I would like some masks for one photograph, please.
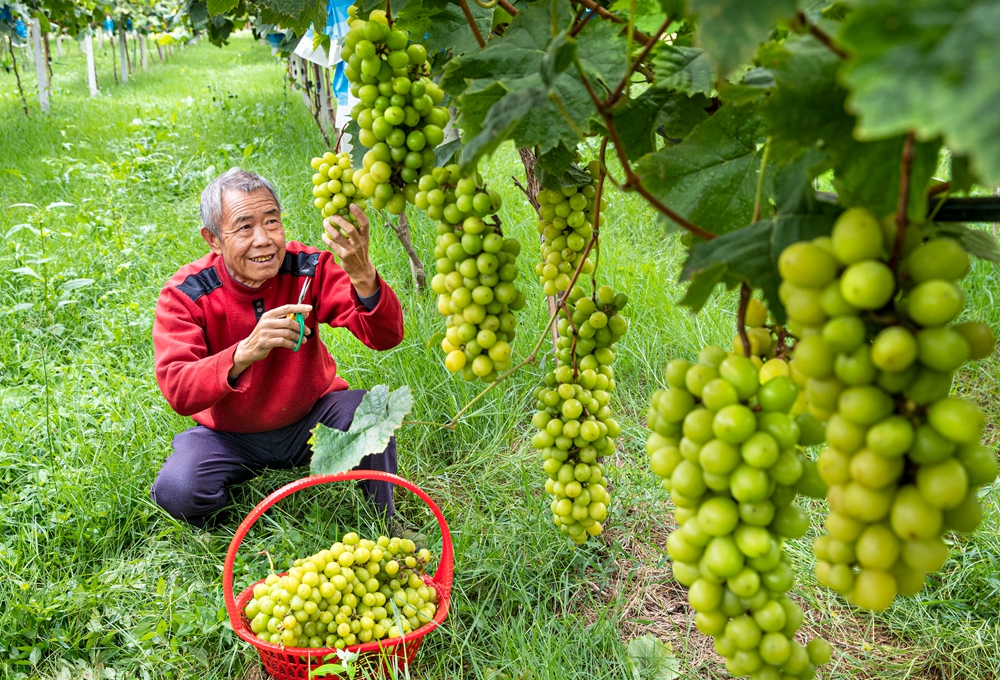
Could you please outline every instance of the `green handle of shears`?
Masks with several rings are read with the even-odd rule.
[[[300,313],[296,313],[295,318],[299,325],[299,335],[298,342],[292,351],[298,351],[303,341],[304,335],[304,329],[305,327],[303,315]]]

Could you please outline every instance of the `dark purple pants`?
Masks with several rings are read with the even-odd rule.
[[[218,431],[199,425],[177,434],[173,440],[173,453],[166,460],[151,488],[151,498],[172,516],[202,527],[206,517],[229,504],[228,487],[246,481],[268,469],[285,469],[307,465],[312,455],[308,440],[315,425],[319,423],[344,431],[348,429],[366,391],[360,389],[333,392],[320,398],[304,419],[280,429],[258,433],[237,433]],[[394,513],[393,485],[385,482],[363,481],[359,483],[368,498],[388,517]],[[397,470],[396,444],[394,437],[383,452],[366,456],[356,469],[381,471],[395,474]]]

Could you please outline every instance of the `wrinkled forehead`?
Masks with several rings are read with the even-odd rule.
[[[271,193],[265,188],[259,188],[247,193],[237,189],[230,189],[224,192],[222,199],[222,216],[224,224],[251,219],[258,219],[265,216],[272,215],[280,216],[280,208]]]

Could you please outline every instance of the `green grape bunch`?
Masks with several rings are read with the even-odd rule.
[[[349,205],[354,202],[364,211],[367,207],[367,202],[357,194],[357,189],[353,182],[354,171],[352,170],[350,155],[344,151],[338,154],[327,152],[321,157],[314,157],[311,162],[311,166],[315,172],[312,178],[313,186],[314,206],[321,211],[323,217],[328,218],[334,215],[341,216],[357,226],[356,219],[349,209]]]
[[[591,183],[578,187],[567,187],[560,189],[543,189],[538,193],[539,215],[537,230],[541,237],[542,260],[537,264],[535,269],[546,295],[553,296],[566,290],[577,267],[579,259],[591,238],[595,227],[600,225],[601,219],[595,219],[594,206],[598,176],[600,171],[599,163],[595,160],[588,165],[587,171],[593,179]],[[594,263],[589,259],[582,264],[581,273],[587,276],[594,271]],[[602,197],[600,208],[602,212],[606,207],[606,201]]]
[[[307,558],[295,560],[291,569],[284,575],[270,574],[265,581],[254,586],[253,597],[244,609],[251,629],[261,640],[286,647],[343,649],[360,643],[400,637],[432,620],[437,610],[437,591],[423,580],[422,575],[432,556],[427,549],[417,550],[412,540],[381,536],[375,541],[360,538],[356,532],[350,532],[329,548]]]
[[[362,167],[355,171],[354,183],[376,209],[386,208],[391,214],[402,214],[408,201],[412,203],[417,191],[417,180],[431,171],[436,163],[435,147],[444,140],[444,128],[450,120],[448,108],[440,105],[444,98],[444,91],[430,79],[426,49],[420,44],[410,42],[406,31],[390,27],[384,10],[372,10],[367,21],[355,17],[358,8],[351,6],[350,29],[345,37],[342,58],[346,61],[345,74],[351,84],[351,91],[359,100],[350,113],[359,126],[358,142],[369,150],[364,154]]]
[[[802,537],[811,525],[808,514],[794,502],[797,493],[816,494],[806,460],[798,448],[803,434],[796,419],[789,414],[800,390],[789,376],[775,374],[761,384],[760,370],[754,360],[707,345],[694,364],[678,358],[669,362],[666,369],[667,389],[654,391],[646,420],[651,433],[646,446],[651,467],[673,499],[678,527],[668,536],[667,547],[676,580],[688,589],[689,604],[696,611],[695,624],[699,631],[714,638],[714,645],[732,676],[755,678],[813,678],[818,666],[830,660],[831,646],[819,637],[802,646],[795,638],[803,620],[803,610],[786,594],[795,582],[790,560],[783,548],[783,540]]]
[[[839,217],[830,236],[790,245],[779,257],[780,293],[790,319],[788,328],[799,338],[792,355],[791,374],[804,389],[809,413],[826,422],[827,445],[818,458],[818,470],[828,489],[829,512],[824,533],[814,543],[818,579],[860,607],[880,611],[891,605],[896,595],[913,595],[923,589],[927,574],[941,568],[950,553],[943,537],[947,531],[969,532],[977,527],[982,516],[976,488],[995,480],[998,464],[993,451],[979,444],[986,418],[976,403],[950,396],[954,373],[967,361],[991,355],[996,341],[988,325],[975,321],[955,322],[964,309],[964,295],[958,283],[970,269],[969,258],[957,241],[943,238],[926,239],[914,225],[904,233],[898,268],[890,266],[897,230],[889,220],[882,224],[865,208],[850,208]]]
[[[499,193],[484,188],[476,171],[464,176],[455,163],[433,170],[419,179],[419,191],[415,196],[417,207],[427,210],[428,216],[438,220],[435,250],[436,271],[430,286],[438,296],[438,310],[447,320],[446,334],[441,343],[447,370],[461,374],[464,379],[491,382],[512,365],[511,355],[516,323],[513,312],[522,309],[526,301],[523,293],[514,285],[519,271],[515,263],[522,247],[516,239],[504,237],[499,219],[494,216],[500,205]]]
[[[615,343],[624,336],[628,328],[628,322],[621,312],[628,302],[627,294],[614,292],[610,286],[600,286],[591,297],[578,285],[569,292],[565,307],[560,309],[556,355],[560,365],[547,373],[542,384],[535,390],[536,410],[531,422],[537,430],[531,441],[534,448],[541,451],[544,471],[549,475],[544,487],[551,499],[550,509],[556,526],[577,544],[584,544],[588,537],[602,534],[610,500],[603,458],[614,453],[615,441],[621,432],[620,424],[612,417],[610,399],[615,387],[613,367]]]

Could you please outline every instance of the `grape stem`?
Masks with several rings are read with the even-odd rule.
[[[849,55],[842,49],[835,44],[832,38],[815,24],[811,22],[805,12],[797,11],[797,20],[808,30],[811,35],[824,45],[841,59],[847,59]]]
[[[626,22],[603,7],[599,5],[593,0],[571,0],[574,4],[578,4],[583,6],[595,13],[601,17],[614,23],[625,24]],[[639,31],[634,31],[633,36],[634,39],[647,45],[655,41],[645,34]]]
[[[911,171],[914,155],[915,134],[912,130],[906,136],[903,146],[901,162],[899,199],[895,217],[896,227],[896,234],[889,266],[895,271],[898,265],[907,226],[907,210],[909,201],[911,180]]]
[[[462,9],[466,19],[476,39],[480,49],[484,48],[486,45],[485,41],[475,20],[470,11],[467,0],[459,0],[459,3]]]
[[[632,63],[631,66],[616,88],[609,97],[607,101],[607,106],[612,107],[616,104],[629,83],[634,72],[649,55],[652,49],[659,40],[673,19],[668,16],[656,32],[652,40],[646,44],[644,48]],[[630,37],[634,37],[634,33],[630,33]],[[629,45],[631,48],[631,40]]]
[[[575,21],[569,33],[569,37],[576,37],[593,17],[598,15],[593,12],[589,12],[584,16]],[[584,10],[581,7],[581,12]]]
[[[737,314],[737,329],[739,337],[743,346],[745,356],[748,358],[752,355],[752,347],[746,329],[745,319],[752,292],[748,284],[744,281],[741,286],[739,304]]]
[[[641,195],[658,211],[672,220],[686,230],[704,240],[711,240],[715,238],[714,234],[694,224],[672,210],[653,195],[643,184],[641,179],[634,171],[624,150],[614,119],[606,103],[600,99],[593,87],[578,55],[574,61],[580,76],[598,112],[603,118],[610,138],[626,175],[626,181],[618,187],[623,191],[635,191]]]
[[[390,29],[392,29],[393,23],[392,15],[391,10],[391,0],[386,0],[386,14],[387,24]]]
[[[517,16],[518,10],[513,7],[507,0],[497,0],[500,7],[513,17]]]

